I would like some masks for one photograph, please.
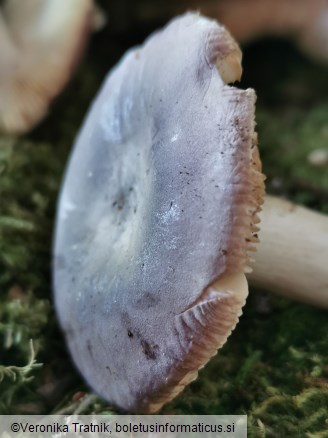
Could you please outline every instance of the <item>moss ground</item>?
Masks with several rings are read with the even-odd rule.
[[[90,393],[70,362],[55,318],[51,293],[51,244],[56,201],[64,168],[74,137],[78,130],[85,112],[105,73],[116,61],[125,49],[136,42],[134,36],[112,38],[106,30],[95,37],[75,78],[54,106],[49,117],[33,132],[19,139],[0,136],[0,413],[38,413],[69,412],[87,399],[82,394]],[[328,437],[328,323],[327,312],[257,291],[252,291],[239,325],[219,354],[201,372],[199,378],[175,400],[164,408],[162,412],[192,414],[221,414],[246,413],[249,417],[249,437]],[[242,85],[256,88],[258,95],[257,119],[261,153],[265,172],[268,176],[268,191],[285,196],[328,214],[328,170],[313,168],[306,159],[310,151],[328,144],[328,91],[327,68],[306,59],[287,43],[269,40],[252,45],[245,52],[245,75]],[[89,402],[84,412],[113,412],[112,408],[97,398],[87,398]],[[30,338],[34,341],[35,359],[31,349]]]

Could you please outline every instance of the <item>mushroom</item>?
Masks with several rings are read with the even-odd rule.
[[[257,252],[254,256],[255,262],[253,271],[249,276],[250,283],[255,286],[281,293],[292,298],[322,307],[328,308],[328,219],[326,215],[318,213],[284,200],[267,195],[261,214],[261,223],[260,242]]]
[[[248,292],[244,271],[248,271],[248,252],[254,250],[256,226],[264,189],[254,129],[255,94],[253,90],[241,90],[228,85],[241,77],[241,51],[224,27],[197,14],[190,13],[174,20],[163,30],[152,35],[143,46],[130,50],[108,76],[93,104],[77,139],[62,188],[58,209],[54,253],[54,288],[57,313],[75,363],[87,381],[97,393],[122,410],[141,413],[155,412],[184,388],[225,342],[238,321]]]
[[[51,102],[67,83],[82,52],[88,34],[92,24],[92,0],[35,0],[31,1],[7,0],[0,9],[0,54],[1,58],[0,73],[0,130],[12,134],[22,134],[35,126],[47,113]]]

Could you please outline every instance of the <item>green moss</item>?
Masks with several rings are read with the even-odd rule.
[[[74,394],[87,389],[71,364],[56,322],[51,295],[51,247],[56,200],[67,157],[86,110],[104,75],[126,46],[133,44],[134,37],[130,36],[123,40],[114,39],[106,32],[95,37],[86,59],[77,76],[57,102],[48,118],[32,133],[19,139],[0,136],[0,362],[3,379],[0,383],[0,413],[41,413],[75,409],[80,402]],[[249,417],[249,437],[319,437],[327,436],[326,424],[328,399],[328,327],[327,312],[252,291],[240,322],[224,348],[200,373],[199,378],[161,412],[192,414],[221,414],[246,413]],[[270,191],[287,196],[314,208],[328,212],[328,182],[326,170],[312,168],[306,159],[310,151],[327,145],[328,86],[326,69],[307,60],[286,44],[268,41],[253,46],[245,52],[245,85],[256,87],[258,95],[257,119],[261,153]],[[90,399],[83,412],[114,412],[107,404],[97,399]],[[42,368],[32,363],[29,346],[30,338],[34,344],[38,361],[43,363]],[[264,299],[266,311],[260,306]]]
[[[30,357],[26,366],[14,366],[16,365],[8,366],[0,366],[0,375],[1,391],[0,408],[2,413],[10,413],[10,408],[16,395],[21,396],[20,390],[24,390],[28,387],[28,383],[33,379],[33,372],[42,366],[42,364],[36,362],[35,355],[34,347],[32,341],[29,342]]]
[[[327,149],[328,139],[328,104],[325,102],[311,108],[307,112],[297,111],[287,114],[283,111],[279,116],[266,108],[259,108],[257,112],[258,131],[261,142],[260,147],[264,165],[264,171],[267,175],[269,187],[278,185],[291,194],[295,201],[319,208],[328,213],[328,173],[326,167],[319,168],[310,164],[308,157],[311,152],[317,149]]]

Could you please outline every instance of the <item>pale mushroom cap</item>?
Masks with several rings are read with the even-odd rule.
[[[215,22],[195,14],[188,14],[173,21],[163,30],[151,36],[142,47],[131,50],[109,75],[93,104],[77,140],[65,178],[58,210],[55,246],[55,299],[59,318],[75,363],[95,391],[121,409],[136,412],[154,412],[183,389],[224,342],[236,324],[247,294],[247,284],[243,273],[247,265],[247,251],[252,249],[254,225],[263,193],[263,182],[254,131],[255,91],[234,89],[224,83],[216,66],[216,61],[221,69],[224,57],[231,66],[225,70],[230,78],[241,73],[234,65],[241,53],[228,32]]]
[[[71,76],[76,63],[79,58],[91,25],[92,17],[92,0],[7,0],[0,12],[0,54],[1,58],[0,73],[0,131],[16,134],[21,134],[32,128],[47,114],[50,103],[63,88]]]

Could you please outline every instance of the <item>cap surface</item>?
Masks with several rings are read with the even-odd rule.
[[[227,31],[215,22],[195,14],[188,14],[172,21],[166,28],[150,37],[143,46],[129,51],[109,75],[94,102],[77,139],[63,185],[58,210],[54,256],[55,262],[54,278],[56,307],[73,358],[81,372],[96,392],[121,409],[134,412],[154,412],[184,387],[225,341],[237,322],[247,294],[247,285],[243,272],[247,264],[247,253],[253,240],[252,233],[263,191],[263,177],[260,172],[254,129],[255,91],[236,89],[225,84],[219,73],[224,57],[229,61],[237,46]]]

